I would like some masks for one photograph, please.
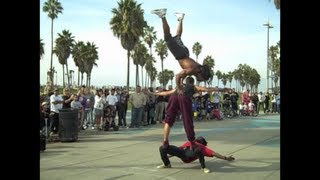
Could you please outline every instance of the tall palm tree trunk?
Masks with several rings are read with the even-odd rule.
[[[139,81],[139,77],[138,64],[136,66],[136,86],[140,85]]]
[[[88,72],[87,74],[86,78],[87,76],[86,81],[86,88],[89,84],[89,80],[90,74]]]
[[[143,87],[143,81],[144,83],[143,78],[143,66],[141,66],[141,84]]]
[[[130,76],[129,78],[130,70],[130,52],[131,51],[127,50],[127,93],[129,93],[129,84]]]
[[[67,87],[71,86],[70,85],[70,79],[69,75],[70,75],[68,68],[68,65],[66,61],[66,65],[67,77]]]
[[[80,80],[80,71],[78,66],[78,86],[79,88]]]
[[[145,80],[144,85],[145,83],[145,87],[147,87],[147,83],[148,77],[147,71],[145,74],[146,74]]]
[[[163,66],[163,59],[161,59],[161,63],[162,75],[162,85],[164,89],[164,79]]]
[[[80,84],[82,87],[83,83],[83,73],[81,71],[81,84]]]
[[[63,87],[65,87],[65,75],[64,68],[64,64],[62,65],[63,73]]]
[[[88,75],[90,75],[88,79],[89,83],[88,81],[88,87],[90,87],[91,77],[91,73]]]
[[[146,88],[149,83],[149,80],[151,80],[151,75],[148,74],[147,69],[146,72]],[[149,44],[150,54],[152,57],[152,44]],[[150,82],[150,87],[152,87],[151,84]]]
[[[51,52],[50,67],[50,73],[51,71],[50,76],[50,80],[53,85],[53,19],[51,19]]]

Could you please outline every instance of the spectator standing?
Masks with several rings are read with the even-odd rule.
[[[252,97],[252,101],[254,105],[255,113],[258,114],[258,106],[259,98],[257,93],[255,92]]]
[[[71,108],[70,103],[71,105],[71,102],[73,99],[70,93],[70,89],[69,88],[65,88],[64,87],[63,92],[62,98],[64,102],[63,103],[62,107],[63,109],[70,108]]]
[[[130,128],[137,127],[139,127],[141,123],[143,110],[146,103],[146,98],[144,94],[144,93],[141,92],[141,87],[139,86],[136,87],[136,92],[130,95],[129,97],[129,101],[132,105],[131,118],[131,123]]]
[[[103,119],[103,112],[104,104],[106,104],[105,97],[104,93],[103,93],[102,89],[98,89],[95,96],[94,111],[96,123],[95,121],[97,130],[101,130],[102,129],[100,125],[103,120],[102,117]]]
[[[150,122],[152,124],[156,124],[156,121],[154,119],[155,115],[155,111],[156,97],[154,94],[153,88],[151,86],[149,89],[148,97],[149,95],[149,100],[147,104],[148,104],[148,114],[147,123],[149,126]]]
[[[119,95],[118,108],[118,126],[121,126],[126,127],[127,125],[126,120],[126,116],[128,100],[128,96],[125,90],[119,90],[117,94]]]
[[[59,91],[56,87],[54,90],[54,95],[53,93],[50,97],[50,131],[50,135],[55,134],[57,134],[59,130],[59,109],[62,109],[62,105],[64,101],[60,95],[58,95]]]
[[[258,95],[259,102],[257,110],[257,114],[259,114],[260,108],[262,106],[264,113],[265,111],[264,103],[265,101],[265,96],[261,91]]]
[[[84,116],[85,124],[84,128],[90,127],[93,128],[94,126],[94,120],[93,113],[94,101],[95,97],[94,96],[90,91],[90,88],[86,87],[84,91],[84,95],[86,99],[86,105],[84,111]]]
[[[277,112],[280,113],[280,91],[276,97],[276,98]]]
[[[269,108],[270,97],[268,92],[266,92],[265,95],[265,99],[264,104],[265,102],[265,108],[264,113],[268,113],[270,111]]]
[[[78,126],[79,130],[82,129],[83,129],[83,118],[82,120],[83,114],[83,106],[80,102],[79,100],[79,96],[75,94],[73,96],[73,100],[70,105],[72,107],[70,108],[77,109],[78,109],[78,118],[79,122]]]

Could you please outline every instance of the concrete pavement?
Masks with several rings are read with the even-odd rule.
[[[211,169],[211,173],[205,174],[200,169],[200,165],[198,160],[188,164],[182,163],[180,159],[174,157],[170,159],[172,165],[172,169],[157,169],[156,166],[162,164],[158,149],[161,144],[162,137],[162,125],[160,124],[133,129],[121,129],[115,132],[111,130],[107,132],[101,131],[95,134],[95,130],[86,130],[79,134],[79,139],[77,142],[65,143],[59,142],[47,144],[47,150],[40,154],[40,180],[83,180],[87,179],[94,180],[116,180],[114,179],[133,180],[167,179],[174,180],[196,179],[235,180],[280,180],[280,117],[277,113],[276,115],[261,115],[257,117],[245,117],[230,119],[225,119],[221,121],[195,121],[195,126],[196,136],[205,136],[208,142],[208,147],[223,155],[232,155],[236,158],[234,162],[229,162],[215,158],[205,158],[207,168]],[[171,130],[170,139],[170,144],[179,145],[183,144],[186,140],[186,136],[183,128],[182,121],[176,123]]]

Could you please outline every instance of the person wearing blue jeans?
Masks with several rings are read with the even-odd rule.
[[[141,91],[141,87],[139,86],[136,87],[136,92],[130,95],[129,96],[129,101],[132,105],[131,124],[129,127],[131,128],[135,127],[139,127],[141,123],[142,119],[142,114],[147,101],[146,98],[145,94],[142,92]]]

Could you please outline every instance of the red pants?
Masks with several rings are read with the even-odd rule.
[[[182,95],[174,93],[170,96],[168,104],[166,111],[166,116],[164,121],[169,124],[170,127],[172,127],[175,121],[178,111],[180,111],[182,115],[183,122],[185,131],[188,139],[190,141],[194,141],[195,139],[195,135],[193,122],[192,115],[192,102],[190,98],[184,95]]]

